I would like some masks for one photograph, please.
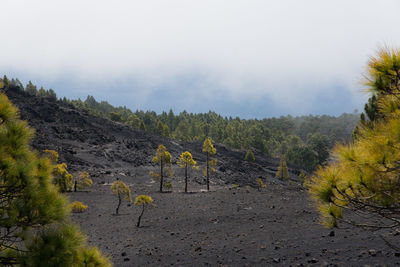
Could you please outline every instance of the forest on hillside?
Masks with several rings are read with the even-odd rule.
[[[106,101],[97,101],[93,96],[89,96],[84,100],[71,100],[64,98],[59,100],[72,104],[77,108],[86,110],[94,115],[105,117],[117,122],[125,123],[139,129],[177,140],[189,141],[198,141],[203,140],[207,137],[211,137],[215,142],[224,144],[232,148],[246,150],[258,150],[271,157],[285,157],[290,164],[309,172],[313,171],[318,165],[324,164],[329,157],[329,150],[337,143],[343,143],[350,140],[354,128],[358,123],[360,115],[356,113],[344,113],[338,117],[325,115],[319,116],[311,115],[294,117],[289,115],[276,118],[254,119],[244,119],[228,117],[224,117],[213,112],[195,114],[184,111],[176,114],[171,110],[158,114],[153,111],[146,111],[138,110],[134,112],[126,107],[115,107]],[[30,94],[57,99],[57,96],[53,89],[46,90],[42,87],[38,88],[31,81],[25,86],[17,79],[8,79],[5,75],[1,81],[20,88]]]

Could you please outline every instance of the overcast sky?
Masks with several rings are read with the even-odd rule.
[[[383,45],[400,46],[400,0],[337,0],[333,1],[319,0],[259,0],[149,0],[69,1],[39,0],[35,1],[1,0],[0,73],[19,78],[25,83],[29,80],[47,89],[52,87],[58,95],[70,98],[85,98],[89,93],[99,100],[106,100],[115,105],[125,105],[133,110],[138,109],[162,111],[172,108],[176,111],[203,112],[213,110],[224,115],[259,118],[284,115],[325,114],[336,115],[362,108],[367,96],[359,92],[362,88],[360,82],[369,56],[373,55],[378,47]]]

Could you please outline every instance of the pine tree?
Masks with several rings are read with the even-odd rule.
[[[246,154],[245,159],[246,161],[253,162],[255,161],[255,157],[253,151],[250,149],[249,149]]]
[[[180,155],[180,158],[178,162],[177,163],[180,167],[185,169],[185,193],[189,192],[188,191],[188,168],[191,167],[193,168],[191,169],[197,169],[198,171],[198,167],[195,165],[197,164],[196,161],[194,161],[192,156],[190,152],[186,151]]]
[[[169,125],[164,124],[163,128],[162,135],[168,138],[170,137],[170,130],[168,126]]]
[[[349,224],[354,226],[376,230],[381,229],[395,229],[396,233],[400,225],[400,155],[399,151],[400,141],[400,101],[398,97],[400,93],[400,50],[388,49],[382,49],[376,57],[371,58],[368,67],[367,85],[370,91],[378,95],[378,110],[382,116],[374,121],[373,127],[362,122],[358,126],[359,134],[353,144],[336,146],[333,153],[336,159],[325,167],[318,169],[312,178],[310,188],[310,192],[316,203],[325,224],[331,227],[337,227],[341,223]],[[352,215],[351,220],[345,218],[343,210]]]
[[[158,121],[156,129],[156,133],[160,135],[163,135],[164,126],[162,122],[160,121]]]
[[[128,186],[123,182],[117,178],[117,180],[113,182],[113,183],[111,186],[111,190],[112,194],[117,195],[118,199],[118,204],[116,209],[116,213],[118,216],[119,212],[119,209],[123,199],[128,201],[131,202],[131,192]]]
[[[277,172],[276,173],[276,178],[285,179],[289,179],[288,167],[287,166],[285,156],[281,157]]]
[[[72,189],[72,184],[73,176],[68,172],[66,163],[58,163],[58,160],[59,156],[57,152],[53,150],[47,150],[47,149],[42,152],[44,152],[46,157],[47,157],[51,160],[53,168],[54,182],[57,186],[59,188],[60,192],[66,192]]]
[[[83,189],[91,186],[93,183],[92,179],[89,178],[89,176],[88,172],[79,172],[78,176],[74,177],[73,181],[74,187],[74,192],[77,192],[77,189]]]
[[[38,91],[37,92],[37,87],[34,85],[33,84],[31,81],[29,81],[25,88],[25,91],[31,95],[37,95]]]
[[[145,209],[145,207],[153,202],[153,200],[150,196],[144,195],[139,195],[135,200],[134,205],[143,207],[142,208],[141,213],[138,218],[137,225],[135,226],[140,227],[140,225],[141,219],[144,213]]]
[[[211,138],[208,138],[204,140],[202,152],[203,151],[206,155],[206,166],[203,172],[206,177],[207,190],[209,191],[209,179],[210,171],[214,173],[215,171],[216,170],[212,167],[216,166],[217,160],[211,157],[216,154],[216,148],[213,146]]]
[[[258,191],[259,191],[264,188],[266,188],[266,185],[263,183],[262,178],[263,177],[258,177],[256,181],[258,186]]]
[[[158,172],[150,172],[151,175],[160,179],[160,187],[159,192],[163,192],[164,179],[168,177],[172,177],[173,176],[172,167],[172,158],[171,154],[167,151],[165,146],[161,145],[159,145],[158,150],[157,148],[156,154],[152,161],[160,164],[160,171]]]
[[[68,201],[58,190],[52,182],[52,173],[54,168],[51,161],[46,157],[41,158],[31,149],[29,144],[33,137],[33,130],[29,128],[26,122],[19,119],[18,111],[8,100],[4,94],[0,94],[0,201],[1,205],[0,214],[0,245],[0,265],[7,266],[13,265],[24,266],[42,266],[44,262],[49,266],[82,266],[85,260],[88,265],[98,262],[105,266],[110,266],[108,259],[103,257],[96,248],[87,247],[84,236],[80,233],[79,229],[69,223]],[[90,260],[86,256],[90,252],[95,252]]]

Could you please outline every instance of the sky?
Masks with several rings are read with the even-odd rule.
[[[158,112],[171,109],[178,113],[184,110],[195,113],[213,111],[225,116],[248,118],[261,118],[274,116],[320,114],[339,115],[345,112],[352,113],[356,109],[361,110],[368,97],[361,82],[369,57],[374,55],[379,47],[385,46],[400,47],[400,36],[398,26],[400,22],[400,1],[396,0],[301,0],[200,0],[139,0],[92,1],[62,0],[2,0],[0,55],[0,74],[18,78],[25,84],[30,80],[36,85],[54,89],[58,96],[76,99],[92,95],[98,100],[105,100],[114,105],[126,106],[131,109],[154,110]]]

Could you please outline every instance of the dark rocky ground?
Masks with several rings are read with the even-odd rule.
[[[278,161],[256,152],[257,163],[242,162],[246,151],[233,150],[217,144],[218,169],[212,180],[211,192],[202,192],[205,188],[201,173],[193,174],[189,184],[190,194],[182,194],[183,184],[182,171],[175,166],[174,193],[157,193],[158,185],[147,173],[155,168],[151,160],[158,145],[163,143],[176,159],[185,149],[189,150],[200,164],[204,163],[204,157],[201,153],[201,143],[190,143],[174,142],[159,136],[136,130],[131,127],[93,116],[58,101],[30,96],[16,88],[6,90],[7,96],[21,109],[21,115],[37,132],[33,145],[37,150],[54,149],[59,152],[61,160],[67,163],[72,173],[81,170],[88,171],[95,184],[86,192],[68,193],[71,200],[79,200],[90,206],[85,213],[72,215],[74,219],[88,235],[90,244],[99,246],[102,251],[110,256],[116,266],[255,266],[283,265],[288,266],[328,265],[349,266],[400,266],[400,255],[386,246],[379,236],[380,232],[368,232],[357,229],[337,229],[333,231],[318,224],[318,214],[298,180],[296,168],[290,170],[292,179],[290,183],[275,179],[274,175]],[[118,216],[114,214],[117,202],[116,197],[110,194],[110,183],[118,177],[130,185],[133,198],[140,194],[147,194],[153,197],[156,206],[145,211],[141,229],[135,226],[140,209],[125,202]],[[255,179],[261,174],[268,188],[260,192],[244,185],[254,185]],[[234,190],[231,184],[238,184],[242,186]]]

